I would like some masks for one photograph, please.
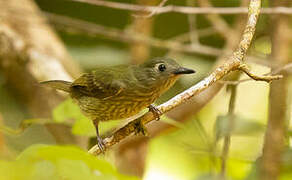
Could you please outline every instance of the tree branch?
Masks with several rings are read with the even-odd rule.
[[[226,136],[225,134],[223,148],[221,158],[221,177],[223,180],[225,179],[226,171],[226,165],[229,152],[230,145],[231,141],[231,133],[234,127],[234,115],[236,98],[237,90],[237,86],[229,86],[229,87],[231,90],[231,94],[229,102],[228,117],[229,122],[228,123],[228,133]]]
[[[243,71],[245,73],[251,78],[254,80],[259,81],[265,81],[269,83],[270,82],[273,80],[278,80],[284,77],[281,75],[264,75],[262,76],[256,75],[251,72],[250,71],[246,64],[241,64],[239,68],[239,70]]]
[[[206,17],[211,23],[221,36],[225,37],[225,39],[228,39],[230,35],[233,35],[233,31],[229,26],[227,22],[225,22],[225,21],[220,15],[216,14],[205,14]],[[198,0],[199,5],[205,8],[209,8],[212,7],[211,3],[207,0]]]
[[[240,65],[243,63],[243,59],[246,54],[249,47],[254,34],[257,21],[259,13],[261,1],[259,0],[250,0],[249,10],[248,21],[240,43],[238,48],[228,59],[225,63],[221,65],[213,71],[210,75],[200,82],[183,92],[177,95],[168,101],[162,104],[157,107],[162,113],[166,113],[179,105],[185,102],[194,96],[200,93],[221,79],[232,71],[240,69]],[[135,125],[140,122],[145,125],[155,120],[155,116],[150,111],[141,117],[130,122],[123,127],[119,129],[111,135],[104,139],[105,146],[108,148],[118,143],[122,140],[129,136],[134,134],[135,130]],[[89,153],[96,155],[101,153],[97,145],[96,145],[90,149]]]
[[[244,14],[248,13],[248,9],[244,7],[234,7],[230,8],[224,7],[211,7],[201,8],[195,7],[179,6],[169,5],[160,7],[158,6],[147,6],[125,3],[115,2],[111,1],[97,0],[67,0],[70,1],[90,4],[92,5],[105,7],[110,8],[130,11],[139,12],[146,12],[151,13],[154,11],[156,13],[152,15],[155,15],[173,12],[177,13],[188,14]],[[274,8],[262,8],[261,11],[262,14],[292,14],[292,8],[282,7],[276,7]]]
[[[68,27],[71,32],[74,32],[74,29],[71,28],[74,27],[77,32],[80,31],[93,36],[99,35],[103,35],[110,38],[110,39],[117,40],[128,43],[133,42],[140,42],[152,45],[150,46],[166,49],[170,49],[181,52],[190,53],[195,53],[214,56],[217,56],[221,54],[221,50],[216,48],[211,47],[198,44],[187,45],[171,40],[162,40],[143,35],[141,33],[122,31],[118,29],[103,26],[96,24],[90,23],[82,20],[78,20],[67,17],[49,13],[45,13],[54,24],[60,25],[62,26],[58,28]]]
[[[270,87],[269,96],[269,110],[267,126],[266,133],[265,133],[263,150],[262,159],[260,163],[260,177],[257,179],[266,180],[275,180],[280,179],[281,172],[282,168],[282,155],[286,147],[289,143],[286,145],[285,141],[289,142],[288,138],[285,140],[287,130],[289,126],[288,113],[291,109],[288,109],[288,85],[289,83],[287,75],[282,80],[275,82],[271,83]],[[271,30],[272,50],[271,55],[275,64],[279,67],[283,66],[289,62],[289,56],[290,46],[291,40],[287,36],[290,31],[289,29],[290,20],[288,16],[279,15],[271,17]],[[289,1],[276,0],[270,1],[272,6],[289,6],[290,2]]]
[[[155,9],[154,11],[152,11],[147,15],[143,16],[139,15],[134,15],[134,17],[140,18],[138,17],[143,18],[149,18],[155,15],[156,13]],[[163,7],[164,5],[164,3],[165,5],[168,0],[162,0],[158,5],[157,7]]]

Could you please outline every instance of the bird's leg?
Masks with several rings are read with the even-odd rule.
[[[96,129],[97,140],[97,144],[100,150],[104,153],[106,148],[105,149],[105,145],[102,138],[100,137],[99,132],[98,126],[99,122],[98,120],[94,120],[93,123],[94,121],[94,125]]]
[[[148,106],[149,111],[151,111],[154,115],[157,121],[160,120],[160,115],[163,113],[153,105],[152,104]]]
[[[139,135],[148,136],[148,132],[146,127],[145,126],[141,121],[137,121],[139,122],[135,123],[135,135]]]

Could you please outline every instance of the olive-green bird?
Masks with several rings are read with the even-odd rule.
[[[194,70],[182,67],[178,63],[171,59],[167,58],[156,58],[139,65],[121,65],[110,67],[101,67],[89,73],[85,73],[73,82],[69,82],[60,80],[55,80],[42,82],[40,83],[56,89],[68,92],[72,98],[79,106],[84,114],[88,117],[92,119],[96,129],[98,145],[101,150],[104,151],[104,145],[102,139],[99,135],[98,124],[101,121],[113,120],[131,117],[147,107],[154,113],[159,116],[156,108],[151,105],[156,99],[173,85],[180,75],[185,74],[190,74],[195,72]]]

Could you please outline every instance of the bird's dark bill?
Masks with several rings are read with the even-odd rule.
[[[181,67],[181,68],[176,69],[174,72],[174,74],[190,74],[195,73],[195,71],[191,69]]]

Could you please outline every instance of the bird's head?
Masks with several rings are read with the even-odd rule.
[[[147,81],[147,84],[157,86],[161,85],[162,86],[171,86],[180,75],[185,74],[190,74],[195,73],[195,71],[191,69],[180,66],[177,62],[172,59],[168,58],[154,58],[154,59],[147,61],[143,64],[139,65],[145,73],[146,77],[144,77],[145,81]]]

